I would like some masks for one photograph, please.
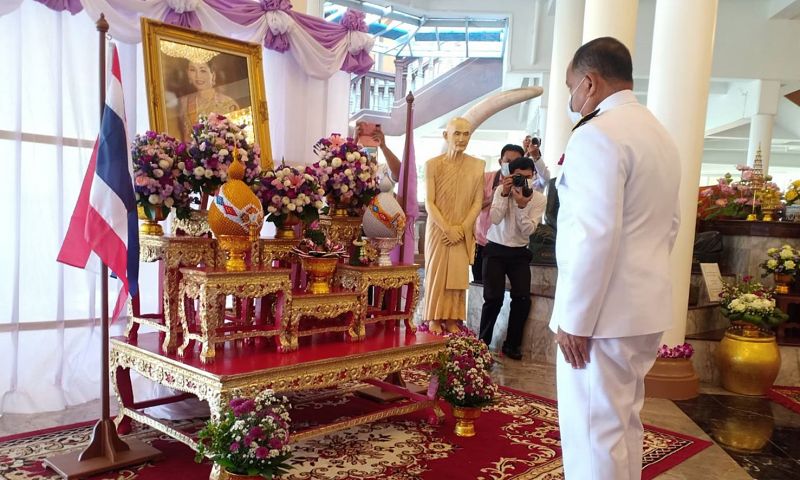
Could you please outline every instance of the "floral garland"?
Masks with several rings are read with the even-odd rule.
[[[239,159],[245,166],[245,174],[243,180],[247,185],[253,185],[259,180],[261,172],[260,161],[260,148],[256,145],[248,145],[242,126],[234,124],[226,117],[212,112],[193,127],[192,138],[188,148],[190,158],[186,160],[183,172],[195,191],[205,194],[212,194],[226,181],[228,167],[233,160],[232,149],[238,148]]]
[[[346,253],[344,246],[337,242],[332,241],[320,228],[318,222],[313,222],[307,229],[304,237],[297,246],[292,248],[292,252],[301,257],[315,257],[319,258],[324,257],[339,257]]]
[[[287,461],[291,456],[289,444],[290,422],[287,398],[277,398],[272,390],[264,390],[253,399],[245,398],[233,398],[219,420],[210,420],[198,434],[198,449],[195,461],[202,462],[207,454],[216,463],[223,467],[230,473],[241,475],[258,475],[268,478],[287,472],[289,467]]]
[[[493,363],[493,358],[486,345],[470,332],[462,332],[450,335],[447,339],[445,351],[440,357],[434,371],[438,380],[438,394],[453,406],[464,407],[482,407],[492,403],[497,392],[497,387],[492,381],[489,371]]]
[[[319,160],[311,166],[324,190],[329,205],[347,209],[349,214],[354,215],[360,214],[373,197],[379,192],[377,178],[378,167],[377,162],[350,137],[342,138],[340,134],[333,133],[329,138],[320,139],[313,148]]]
[[[171,209],[175,207],[177,218],[187,218],[190,213],[191,195],[192,186],[183,172],[188,157],[185,144],[168,135],[148,130],[144,135],[136,135],[131,146],[134,176],[134,186],[137,203],[143,207],[148,218],[155,219],[160,212],[165,218]]]
[[[312,169],[308,167],[302,172],[295,168],[283,164],[274,170],[267,171],[261,179],[256,192],[261,201],[267,215],[266,220],[272,222],[281,227],[290,215],[295,215],[305,224],[309,224],[319,218],[319,211],[324,205],[323,201],[324,191],[319,185]]]

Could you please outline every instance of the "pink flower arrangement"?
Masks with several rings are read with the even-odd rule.
[[[761,200],[758,196],[754,196],[753,188],[747,182],[753,181],[753,171],[751,167],[739,164],[736,169],[741,172],[741,181],[734,181],[731,173],[726,173],[723,177],[719,178],[716,185],[701,187],[698,200],[698,218],[710,220],[716,218],[744,218],[753,211],[753,204],[758,208],[761,204]],[[766,175],[764,187],[768,190],[779,192],[778,186],[770,181],[771,177]]]
[[[378,170],[377,162],[351,138],[343,138],[338,134],[333,134],[328,138],[320,139],[314,146],[314,152],[320,159],[311,166],[326,196],[329,205],[347,209],[350,215],[359,215],[363,209],[378,192],[377,174]]]
[[[242,126],[234,124],[227,117],[212,113],[193,127],[192,138],[187,148],[190,158],[185,161],[183,173],[192,185],[194,191],[212,195],[227,179],[228,166],[233,162],[233,149],[237,149],[238,158],[245,166],[244,182],[252,186],[259,180],[261,172],[260,163],[260,150],[257,145],[249,145]]]
[[[319,211],[324,205],[323,201],[324,191],[319,185],[312,169],[308,167],[303,171],[283,164],[274,170],[267,171],[261,179],[256,191],[257,195],[261,200],[267,215],[266,219],[280,227],[290,215],[295,215],[305,224],[309,224],[319,218]]]
[[[683,344],[670,347],[665,344],[659,349],[657,356],[659,358],[681,358],[688,359],[692,357],[694,350],[690,343],[684,343]]]
[[[165,134],[148,130],[144,135],[136,135],[131,146],[134,175],[134,185],[137,203],[143,207],[148,218],[155,219],[160,212],[165,218],[172,208],[176,208],[176,215],[180,218],[187,218],[190,212],[190,197],[192,185],[182,173],[187,159],[186,145]]]
[[[493,383],[489,371],[493,363],[493,359],[486,345],[471,332],[460,332],[449,336],[446,343],[446,347],[435,367],[435,372],[438,382],[438,394],[449,403],[454,406],[463,407],[482,407],[492,403],[497,392],[497,386]]]
[[[346,253],[344,246],[337,242],[332,241],[320,228],[318,222],[316,221],[311,223],[305,232],[305,236],[296,247],[293,247],[292,252],[301,257],[339,257]]]
[[[228,473],[243,475],[262,476],[266,478],[272,478],[288,471],[289,466],[287,462],[291,455],[289,445],[290,420],[287,399],[275,397],[273,390],[264,390],[253,399],[247,398],[233,398],[219,420],[210,420],[198,434],[198,450],[194,461],[201,462],[207,457],[226,469]]]

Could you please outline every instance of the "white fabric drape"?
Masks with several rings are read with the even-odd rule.
[[[86,271],[62,265],[55,261],[78,194],[99,125],[97,54],[98,35],[90,15],[53,11],[33,1],[28,1],[0,18],[0,29],[4,36],[4,75],[0,75],[0,154],[5,182],[0,194],[6,228],[0,243],[0,413],[28,413],[56,410],[98,398],[100,385],[99,344],[99,268],[95,260]],[[293,56],[264,50],[264,69],[274,158],[292,164],[309,163],[312,159],[311,144],[332,131],[347,132],[349,75],[340,71],[325,81],[309,77]],[[141,45],[118,43],[130,136],[149,129]],[[157,264],[141,263],[140,278],[143,311],[157,311]],[[120,335],[124,321],[112,325],[112,335]],[[114,279],[110,284],[111,302],[119,287]]]

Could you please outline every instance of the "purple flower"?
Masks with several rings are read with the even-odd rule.
[[[269,451],[266,447],[258,447],[255,452],[256,458],[260,459],[264,459],[268,457]]]
[[[237,442],[232,442],[230,446],[230,452],[233,453],[237,453],[240,448],[240,444]]]

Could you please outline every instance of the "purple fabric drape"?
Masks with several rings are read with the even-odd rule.
[[[292,5],[290,0],[262,0],[258,3],[248,1],[243,3],[241,0],[205,0],[206,4],[230,20],[244,26],[250,25],[259,19],[267,12],[280,10],[285,12],[291,14]],[[268,27],[264,40],[264,47],[282,53],[290,49],[289,37],[284,33],[275,34]]]
[[[244,26],[252,24],[260,18],[268,11],[280,10],[289,11],[292,6],[290,0],[263,0],[259,3],[250,1],[234,0],[204,0],[206,4],[230,20]]]
[[[367,32],[368,28],[365,21],[366,16],[364,12],[348,9],[347,9],[341,20],[340,24],[348,30],[354,31]]]
[[[311,35],[320,44],[327,49],[331,49],[339,43],[346,35],[348,30],[341,25],[334,23],[328,22],[321,18],[292,11],[289,13],[298,25]]]
[[[58,11],[69,11],[72,16],[84,10],[80,0],[34,0],[53,10]]]
[[[374,64],[374,61],[367,50],[362,50],[355,54],[348,53],[345,57],[341,70],[358,75],[362,75],[368,73]]]
[[[169,8],[166,13],[163,20],[166,23],[182,27],[189,28],[196,30],[201,30],[202,26],[198,16],[194,11],[179,13],[171,8]]]

